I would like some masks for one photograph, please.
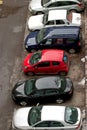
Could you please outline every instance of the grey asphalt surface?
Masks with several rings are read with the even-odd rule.
[[[27,0],[4,0],[4,5],[1,7],[2,9],[0,13],[0,130],[4,130],[9,129],[9,127],[11,120],[13,109],[14,109],[13,106],[11,99],[12,79],[11,81],[12,77],[10,76],[12,76],[15,65],[15,62],[18,57],[18,61],[21,61],[21,58],[23,46],[24,33],[26,24],[27,10],[27,6],[29,1]],[[19,70],[20,72],[20,69]]]

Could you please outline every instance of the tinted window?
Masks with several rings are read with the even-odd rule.
[[[49,67],[50,66],[50,62],[42,62],[38,64],[37,67]]]
[[[64,127],[64,125],[60,122],[55,121],[51,121],[50,123],[50,127]]]
[[[41,52],[42,51],[37,51],[39,52],[36,52],[33,54],[32,55],[29,62],[30,62],[31,66],[32,65],[36,63],[40,60],[42,55]]]
[[[65,112],[65,121],[70,124],[73,124],[77,122],[78,118],[78,112],[76,108],[72,107],[66,107]]]
[[[62,1],[61,3],[60,1],[60,6],[68,6],[76,4],[76,2],[66,1]]]
[[[67,39],[66,40],[66,44],[76,43],[75,42],[77,41],[75,39],[69,38]]]
[[[68,63],[68,57],[65,53],[64,55],[63,60],[65,63]]]
[[[58,91],[56,90],[46,90],[45,93],[47,95],[53,95],[58,93]]]
[[[64,24],[66,23],[62,20],[56,20],[56,24]]]
[[[57,4],[55,3],[53,3],[47,6],[47,7],[51,8],[52,7],[57,7]]]
[[[48,25],[54,25],[54,21],[49,21],[45,24]]]
[[[41,112],[42,106],[34,106],[36,107],[32,107],[29,113],[28,118],[28,122],[31,126],[40,121],[41,121]]]
[[[44,91],[42,90],[40,91],[39,90],[35,91],[32,95],[33,96],[39,96],[44,94]]]
[[[24,90],[26,95],[28,95],[32,93],[35,89],[35,81],[36,80],[32,79],[27,81],[26,82]]]
[[[49,121],[44,121],[42,122],[38,123],[40,124],[35,125],[35,127],[49,127]]]
[[[52,64],[54,66],[56,66],[60,64],[59,62],[55,61],[53,61]]]

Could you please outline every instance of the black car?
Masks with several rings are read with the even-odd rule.
[[[16,103],[22,105],[31,105],[31,104],[33,105],[38,103],[42,104],[43,103],[51,103],[55,102],[57,103],[61,103],[71,98],[71,97],[73,93],[73,84],[70,78],[68,77],[51,76],[47,76],[49,77],[33,78],[32,78],[28,80],[21,82],[17,83],[13,89],[12,92],[12,98],[15,102]]]

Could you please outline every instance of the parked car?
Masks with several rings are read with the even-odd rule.
[[[81,26],[81,15],[82,14],[73,12],[69,12],[66,10],[51,10],[49,11],[44,14],[38,15],[36,15],[29,17],[28,22],[28,29],[31,30],[37,30],[43,28],[51,27],[56,26]]]
[[[65,106],[49,105],[47,106],[45,105],[41,106],[37,106],[29,107],[20,108],[14,111],[12,122],[12,126],[14,130],[19,130],[17,129],[24,130],[29,130],[27,129],[32,130],[81,130],[82,125],[82,121],[81,112],[80,108],[76,107],[69,106]]]
[[[73,84],[70,78],[68,77],[64,78],[66,77],[52,76],[47,76],[49,77],[34,78],[28,79],[30,80],[23,81],[16,83],[16,84],[13,89],[12,92],[12,99],[18,104],[23,105],[27,105],[34,104],[32,105],[39,103],[39,104],[42,103],[52,103],[54,102],[61,103],[71,98],[71,97],[73,93]]]
[[[80,52],[82,47],[82,33],[80,28],[75,26],[67,26],[67,27],[65,26],[63,27],[53,27],[42,29],[39,31],[34,31],[30,32],[28,36],[26,37],[25,42],[25,47],[27,51],[32,52],[36,50],[37,52],[37,50],[50,49],[61,49],[66,51],[72,54],[78,52]]]
[[[36,51],[38,52],[31,53],[26,56],[23,62],[23,72],[28,75],[41,74],[55,74],[66,75],[68,73],[69,67],[69,59],[68,54],[61,50],[49,49],[48,50]]]
[[[29,8],[30,12],[34,14],[39,13],[43,13],[49,10],[62,9],[66,9],[70,11],[73,11],[71,10],[78,12],[80,12],[84,10],[85,6],[85,5],[83,0],[36,0],[38,1],[34,0],[31,0],[29,4]]]

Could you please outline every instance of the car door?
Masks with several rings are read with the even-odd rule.
[[[44,96],[44,90],[35,90],[31,95],[31,102],[34,103],[38,103],[43,102]]]
[[[66,130],[66,129],[64,129],[64,125],[61,122],[58,122],[58,121],[49,121],[47,120],[47,121],[43,121],[39,123],[34,126],[34,130]],[[69,130],[67,129],[67,130]],[[54,115],[55,116],[55,115]]]
[[[64,50],[65,46],[64,42],[64,38],[54,38],[52,44],[52,48],[60,49]]]
[[[53,61],[51,62],[52,66],[51,69],[52,73],[58,74],[61,69],[60,62],[58,61]]]
[[[52,39],[45,39],[44,41],[39,44],[39,47],[42,51],[44,49],[48,49],[52,48]]]
[[[41,62],[34,66],[34,72],[37,74],[46,74],[50,73],[50,62],[48,61],[43,61],[45,62]]]
[[[60,98],[59,97],[59,92],[55,89],[46,89],[44,94],[44,98],[46,102],[53,103],[51,102],[56,102],[56,99]]]

